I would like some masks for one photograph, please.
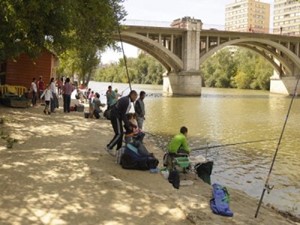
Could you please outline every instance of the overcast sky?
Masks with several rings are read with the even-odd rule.
[[[225,5],[234,2],[234,0],[125,0],[124,4],[123,4],[127,13],[126,19],[130,24],[130,21],[143,21],[147,24],[149,21],[153,21],[164,22],[171,22],[175,19],[180,18],[187,16],[193,17],[197,19],[201,19],[204,24],[211,27],[224,27],[225,21]],[[111,50],[107,50],[102,56],[102,62],[105,63],[118,60],[123,55],[120,53],[118,53]],[[125,53],[127,57],[135,57],[137,54],[137,49],[130,45],[124,44]],[[273,0],[262,0],[262,2],[273,4]]]

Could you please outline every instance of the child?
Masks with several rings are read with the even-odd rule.
[[[129,121],[131,130],[134,131],[130,134],[127,134],[125,138],[127,143],[131,141],[131,138],[133,138],[142,142],[145,135],[145,133],[141,131],[138,127],[136,118],[136,114],[134,113],[130,113],[126,115]]]
[[[43,112],[46,114],[50,115],[51,114],[49,110],[50,102],[52,98],[53,98],[51,88],[50,90],[50,85],[48,85],[42,94],[40,98],[42,99],[45,95],[45,107]]]

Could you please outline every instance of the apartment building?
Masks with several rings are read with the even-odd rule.
[[[294,0],[274,0],[274,5],[273,26],[273,31],[275,34],[279,34],[292,35],[299,36],[300,34],[300,1]]]
[[[270,4],[262,2],[259,0],[235,0],[235,2],[226,5],[225,14],[225,30],[232,31],[248,32],[265,33],[269,33],[270,29]]]

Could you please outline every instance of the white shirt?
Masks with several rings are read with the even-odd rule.
[[[52,93],[56,94],[56,87],[55,82],[51,82],[50,87],[50,91],[51,89]]]
[[[43,93],[40,98],[44,98],[42,97],[45,96],[45,101],[50,101],[52,97],[52,91],[50,89],[46,89]]]
[[[31,86],[32,91],[37,92],[37,86],[35,82],[33,82],[32,81]]]

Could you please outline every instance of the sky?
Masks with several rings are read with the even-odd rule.
[[[196,19],[200,19],[208,27],[224,27],[225,21],[225,8],[226,4],[232,3],[236,0],[125,0],[123,5],[127,13],[126,19],[129,23],[133,21],[138,21],[145,24],[154,23],[151,21],[158,21],[157,24],[162,23],[171,23],[173,20],[187,16],[193,17]],[[107,63],[115,61],[123,57],[121,52],[116,52],[111,49],[107,49],[101,56],[101,60],[103,63]],[[128,57],[136,57],[138,49],[130,45],[123,43],[125,55]],[[274,0],[262,0],[260,1],[272,4]]]

